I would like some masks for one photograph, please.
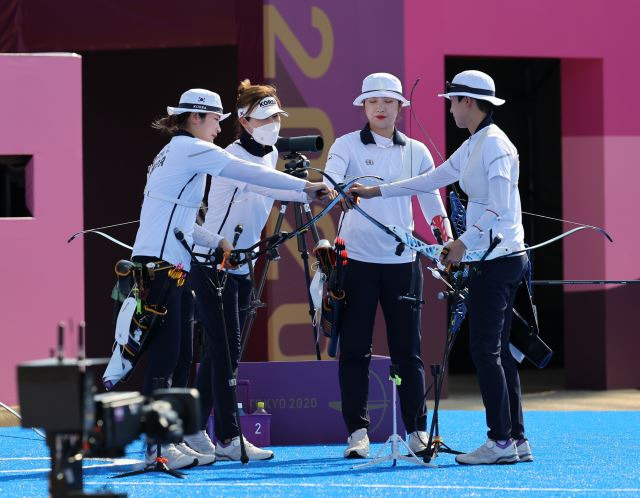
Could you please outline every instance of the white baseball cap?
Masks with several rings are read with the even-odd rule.
[[[187,112],[210,113],[218,114],[221,121],[228,117],[230,113],[224,114],[220,97],[217,93],[204,89],[190,89],[181,95],[178,107],[167,107],[167,113],[170,115],[175,115]]]
[[[453,79],[451,83],[446,82],[446,93],[438,94],[439,97],[444,97],[448,99],[453,96],[465,96],[487,101],[497,106],[504,104],[505,100],[495,97],[495,84],[493,80],[490,76],[483,72],[475,70],[468,70],[457,74]]]
[[[375,97],[383,97],[395,99],[401,102],[404,107],[409,106],[410,102],[402,95],[402,85],[399,79],[394,75],[387,73],[374,73],[369,75],[363,80],[361,94],[354,100],[353,105],[362,106],[365,99]]]
[[[260,100],[260,102],[254,106],[251,112],[247,115],[250,107],[239,108],[237,112],[239,118],[246,117],[252,117],[258,119],[264,119],[272,116],[276,114],[281,114],[286,117],[288,117],[287,113],[279,107],[277,99],[271,96],[267,96]]]

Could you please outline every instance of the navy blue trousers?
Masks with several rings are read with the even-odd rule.
[[[513,305],[517,289],[523,277],[527,262],[527,256],[522,256],[485,261],[478,273],[472,277],[469,283],[468,307],[470,331],[470,353],[475,366],[486,414],[486,422],[489,429],[487,435],[492,440],[518,439],[524,436],[524,424],[521,403],[521,392],[517,364],[511,354],[509,347]]]
[[[171,387],[187,387],[189,383],[191,371],[193,364],[193,339],[194,317],[194,297],[191,288],[190,282],[188,279],[189,286],[184,289],[181,296],[181,306],[180,313],[181,317],[180,330],[180,352],[178,357],[178,361],[173,373]]]
[[[378,302],[381,306],[386,324],[388,346],[392,363],[398,365],[402,383],[398,389],[403,422],[407,431],[426,430],[426,409],[423,399],[425,387],[424,378],[424,367],[421,357],[421,333],[420,310],[412,308],[408,302],[398,300],[399,296],[412,291],[422,297],[422,269],[412,263],[400,264],[378,264],[349,260],[345,276],[346,301],[340,331],[339,377],[343,417],[349,434],[360,428],[368,428],[370,420],[367,406],[369,382],[369,366],[371,358],[374,323]],[[411,289],[413,265],[416,269],[414,289]]]

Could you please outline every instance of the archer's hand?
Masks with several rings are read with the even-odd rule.
[[[440,261],[445,265],[458,265],[462,259],[466,251],[466,247],[460,239],[456,239],[445,246],[440,256]]]
[[[232,244],[227,239],[223,238],[223,240],[222,238],[218,244],[219,248],[226,252],[228,251],[232,251],[234,248]]]
[[[304,191],[312,200],[325,201],[327,200],[330,194],[331,190],[325,183],[319,182],[307,182],[306,186],[304,189]]]
[[[367,187],[356,183],[350,188],[348,193],[353,197],[359,197],[367,199],[381,196],[381,192],[379,186],[373,186]]]
[[[323,204],[326,205],[335,199],[339,194],[335,189],[331,189],[328,194],[327,194],[323,200]]]
[[[353,208],[354,204],[359,203],[359,198],[356,196],[351,194],[351,190],[345,192],[346,195],[341,198],[339,203],[342,210],[345,212]],[[357,183],[352,185],[358,185]]]
[[[220,265],[220,269],[232,269],[238,266],[231,256],[234,249],[233,245],[228,240],[223,238],[218,244],[218,248],[223,251],[223,257],[222,262]]]

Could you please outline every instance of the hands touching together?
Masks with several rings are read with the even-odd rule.
[[[368,199],[381,196],[381,192],[379,186],[366,186],[356,183],[351,186],[347,192],[347,197],[341,199],[340,203],[343,210],[347,210],[352,208],[354,203],[359,202],[359,198],[363,198]],[[445,245],[440,257],[441,262],[446,265],[458,265],[462,259],[467,248],[460,239],[456,239]],[[308,182],[307,187],[303,190],[314,200],[318,200],[325,203],[329,202],[339,195],[337,191],[328,187],[327,185],[321,182]]]
[[[324,182],[307,182],[307,185],[304,190],[312,201],[316,200],[326,204],[336,198],[339,194],[335,189],[331,189]],[[346,211],[352,207],[352,203],[358,202],[356,193],[352,194],[351,189],[347,192],[349,194],[348,198],[343,198],[340,202],[342,209]]]
[[[325,183],[321,182],[307,182],[306,186],[303,190],[308,196],[311,201],[319,201],[325,203],[335,198],[335,191],[329,188]]]

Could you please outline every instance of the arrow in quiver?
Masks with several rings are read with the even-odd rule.
[[[344,277],[346,267],[348,263],[348,253],[343,239],[338,237],[335,241],[334,247],[317,248],[316,253],[321,270],[325,275],[329,275],[322,301],[322,310],[320,324],[323,334],[329,338],[328,354],[332,359],[336,357],[339,345],[339,331],[342,312],[345,304]]]

